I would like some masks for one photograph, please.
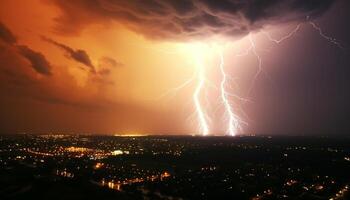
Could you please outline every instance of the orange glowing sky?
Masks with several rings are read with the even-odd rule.
[[[14,44],[0,41],[1,47],[0,57],[2,74],[0,80],[2,113],[0,119],[3,126],[2,132],[68,132],[99,133],[145,133],[168,134],[195,134],[198,129],[192,101],[192,96],[196,81],[177,91],[172,90],[192,78],[196,70],[194,55],[198,49],[205,52],[207,78],[211,80],[213,85],[207,87],[208,99],[210,106],[206,107],[213,118],[211,125],[213,132],[220,134],[226,129],[221,124],[223,109],[218,101],[219,94],[214,87],[219,84],[220,76],[218,69],[219,58],[211,44],[225,46],[224,54],[228,72],[238,78],[240,86],[236,88],[237,94],[245,96],[256,71],[257,59],[250,54],[237,60],[233,55],[243,51],[249,46],[249,39],[241,36],[230,38],[220,36],[209,38],[179,40],[175,38],[159,39],[157,35],[152,36],[152,30],[148,30],[146,26],[138,27],[128,20],[110,20],[102,18],[95,13],[89,13],[72,6],[71,10],[82,13],[78,18],[63,18],[63,11],[54,1],[38,0],[23,1],[19,0],[1,0],[0,5],[0,22],[10,30],[18,41]],[[50,65],[49,74],[40,73],[31,67],[29,60],[19,54],[19,44],[43,55]],[[264,50],[260,52],[264,57],[267,71],[275,68],[272,59],[282,55],[282,51],[268,52],[274,45],[266,41],[259,32],[254,30],[253,35],[255,40]],[[53,43],[63,45],[73,51],[81,50],[85,52],[91,62],[90,66],[73,58],[69,51]],[[267,30],[277,35],[293,29],[295,22],[291,22],[277,29],[273,26]],[[256,115],[254,108],[245,119],[251,124],[250,118]],[[195,46],[200,42],[208,46],[202,49]],[[85,25],[79,25],[80,21],[90,21]],[[154,32],[161,37],[168,33]],[[270,84],[265,76],[264,83]],[[268,98],[260,101],[270,102]],[[241,109],[249,105],[244,104]],[[244,116],[240,109],[239,114]],[[92,66],[96,72],[92,72]]]
[[[23,88],[19,90],[35,90],[38,95],[46,96],[48,99],[19,102],[13,107],[13,97],[19,101],[17,96],[6,96],[7,99],[2,99],[4,106],[10,117],[4,120],[10,123],[17,121],[22,125],[14,130],[31,131],[83,131],[92,132],[145,131],[169,132],[168,127],[171,126],[173,132],[180,131],[184,132],[189,131],[189,126],[178,127],[173,125],[181,122],[181,118],[187,118],[186,109],[182,112],[177,112],[182,105],[186,95],[191,89],[184,91],[185,95],[178,96],[175,101],[165,102],[158,98],[171,87],[184,81],[193,74],[193,62],[185,52],[181,52],[176,43],[156,42],[145,39],[140,35],[130,31],[120,24],[116,23],[108,25],[91,25],[78,35],[59,33],[55,30],[55,19],[59,14],[59,10],[54,6],[42,1],[9,1],[1,1],[0,19],[13,33],[17,38],[19,44],[30,46],[33,50],[42,52],[52,65],[53,77],[47,77],[40,75],[29,69],[23,69],[30,78],[40,83],[40,88]],[[110,70],[110,74],[102,75],[93,75],[88,70],[84,70],[84,65],[67,58],[62,50],[41,39],[42,35],[60,42],[75,49],[82,49],[87,52],[97,71]],[[118,66],[104,66],[101,60],[105,57],[111,58],[118,62]],[[24,113],[20,112],[25,106],[28,111]],[[57,97],[61,102],[55,102]],[[187,105],[191,111],[191,105]],[[48,102],[51,98],[53,102]]]

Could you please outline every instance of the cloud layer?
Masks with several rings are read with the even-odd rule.
[[[328,9],[335,0],[231,0],[222,0],[218,1],[208,0],[171,0],[167,1],[159,0],[151,0],[147,1],[141,0],[124,1],[102,0],[88,0],[64,1],[56,0],[55,4],[63,11],[61,16],[56,19],[59,24],[58,29],[62,32],[76,33],[82,30],[86,25],[96,23],[102,23],[114,21],[121,23],[133,30],[149,38],[158,39],[174,39],[178,40],[217,35],[221,35],[239,37],[261,28],[265,25],[284,23],[303,20],[308,16],[318,16]]]

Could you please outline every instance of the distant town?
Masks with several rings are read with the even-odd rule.
[[[0,199],[34,199],[38,197],[42,199],[84,199],[88,198],[109,199],[247,199],[255,200],[270,199],[322,199],[333,200],[350,198],[350,138],[286,136],[270,137],[256,136],[234,137],[157,136],[143,136],[129,135],[125,137],[118,136],[52,135],[13,134],[0,136]]]

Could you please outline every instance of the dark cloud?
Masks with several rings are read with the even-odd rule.
[[[60,43],[48,38],[44,37],[42,37],[44,40],[55,45],[60,48],[64,50],[68,54],[70,58],[86,66],[94,73],[96,72],[95,69],[95,68],[91,61],[89,56],[86,52],[86,51],[79,49],[75,50],[72,48],[64,44]]]
[[[16,38],[12,33],[4,24],[0,22],[0,39],[9,44],[12,44],[16,43]]]
[[[22,45],[18,45],[17,47],[19,51],[19,53],[27,59],[28,59],[31,64],[31,65],[35,71],[41,74],[46,75],[51,75],[51,67],[50,63],[46,60],[45,56],[39,52],[34,51],[26,46]]]
[[[6,55],[8,54],[8,52],[16,51],[30,62],[32,68],[37,72],[43,75],[51,75],[51,66],[50,64],[42,53],[35,51],[24,45],[16,45],[17,39],[14,35],[4,24],[0,22],[0,39],[4,42],[0,47],[5,50],[1,51],[0,53]],[[1,65],[0,67],[4,68],[7,66],[1,66],[6,64],[8,62],[5,60],[9,58],[5,56],[4,60],[0,63]]]
[[[62,16],[56,19],[59,24],[58,29],[63,32],[80,32],[87,24],[115,21],[119,22],[127,26],[131,29],[142,34],[147,37],[158,39],[186,39],[205,36],[219,35],[234,36],[241,36],[261,28],[265,25],[291,22],[305,20],[307,16],[315,17],[321,14],[328,9],[335,0],[231,0],[171,0],[167,1],[157,0],[152,0],[146,1],[142,0],[124,1],[102,0],[90,0],[62,1],[56,0],[55,3],[63,12]]]

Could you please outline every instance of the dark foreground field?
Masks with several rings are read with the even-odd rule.
[[[0,199],[137,199],[321,199],[349,199],[350,173],[350,138],[320,137],[220,137],[160,136],[136,137],[92,136],[47,135],[36,136],[32,135],[2,135],[0,139]]]

